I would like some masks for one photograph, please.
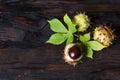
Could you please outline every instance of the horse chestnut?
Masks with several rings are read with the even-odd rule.
[[[115,38],[115,33],[114,35],[113,30],[109,27],[108,26],[100,25],[100,26],[95,28],[94,32],[93,39],[101,43],[106,46],[111,46],[109,45],[113,43],[112,42]]]
[[[70,48],[68,52],[69,55],[71,59],[76,59],[80,57],[81,56],[81,52],[78,46],[74,46]]]
[[[80,63],[81,58],[82,60],[83,55],[81,46],[77,43],[71,43],[73,44],[69,44],[65,47],[64,54],[64,58],[65,62],[69,63],[70,64],[75,66],[79,61]]]

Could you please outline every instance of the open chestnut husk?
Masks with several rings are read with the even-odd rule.
[[[66,46],[64,50],[64,58],[65,62],[68,62],[66,63],[70,64],[74,66],[80,62],[83,57],[83,53],[81,45],[78,43],[73,43],[66,45]]]

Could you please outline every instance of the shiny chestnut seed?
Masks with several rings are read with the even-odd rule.
[[[81,51],[79,47],[79,46],[74,46],[70,48],[68,52],[69,55],[71,59],[75,59],[79,58],[82,54],[81,55]]]

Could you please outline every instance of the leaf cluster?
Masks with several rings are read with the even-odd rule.
[[[48,21],[50,25],[50,29],[54,32],[55,32],[55,33],[51,35],[51,36],[47,42],[48,43],[54,44],[55,45],[59,45],[66,41],[66,45],[72,43],[73,43],[74,39],[74,33],[78,31],[77,30],[76,25],[75,25],[67,14],[65,14],[65,17],[64,15],[63,19],[67,26],[63,25],[63,24],[59,19],[55,18],[51,20]],[[79,39],[81,45],[82,43],[85,47],[85,50],[83,51],[87,51],[85,53],[85,56],[89,58],[93,58],[93,51],[99,51],[106,47],[107,46],[105,46],[98,42],[94,40],[91,40],[91,38],[90,33],[87,33],[83,35],[77,35],[78,40]]]

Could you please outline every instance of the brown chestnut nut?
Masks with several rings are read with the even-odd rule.
[[[83,56],[82,48],[81,47],[79,43],[74,43],[66,45],[64,52],[64,59],[66,63],[67,61],[67,63],[75,66],[75,65],[79,63]]]

